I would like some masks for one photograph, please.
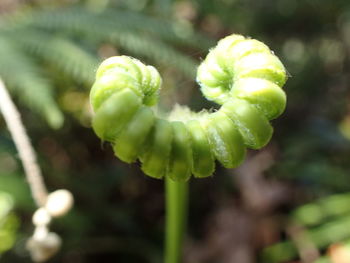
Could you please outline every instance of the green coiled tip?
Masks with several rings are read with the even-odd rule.
[[[269,121],[279,116],[284,111],[286,104],[286,96],[282,88],[287,79],[286,70],[278,58],[264,43],[238,35],[231,35],[219,41],[217,46],[212,49],[198,68],[197,80],[205,97],[221,105],[220,109],[213,113],[205,112],[195,113],[184,107],[176,107],[168,119],[157,117],[150,107],[157,103],[161,84],[161,77],[155,68],[144,64],[138,60],[127,56],[112,57],[102,62],[96,73],[96,80],[91,90],[90,99],[95,113],[92,123],[95,133],[103,140],[111,142],[116,156],[125,162],[130,163],[139,159],[144,173],[153,178],[162,178],[166,176],[176,181],[186,181],[193,175],[199,178],[207,177],[213,174],[216,160],[227,168],[237,167],[245,158],[246,148],[259,149],[265,146],[271,138],[273,129]]]

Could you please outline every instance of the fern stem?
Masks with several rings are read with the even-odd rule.
[[[4,117],[5,121],[12,136],[17,149],[24,168],[26,177],[30,187],[33,198],[37,205],[37,206],[41,207],[45,205],[48,193],[44,183],[40,168],[37,162],[35,152],[31,144],[23,124],[21,120],[20,114],[16,108],[5,86],[4,82],[0,78],[0,110]]]
[[[166,177],[165,187],[166,191],[166,225],[165,248],[165,254],[164,263],[180,263],[182,255],[182,248],[187,218],[188,194],[188,181],[174,181],[168,177]]]

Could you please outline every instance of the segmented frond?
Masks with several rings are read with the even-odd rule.
[[[24,13],[9,17],[6,20],[17,26],[25,24],[41,28],[49,28],[52,30],[70,27],[71,30],[79,29],[78,24],[83,21],[87,25],[91,25],[92,20],[96,25],[109,23],[109,24],[117,29],[122,29],[125,31],[144,33],[145,32],[152,33],[155,37],[163,39],[175,44],[198,48],[205,50],[213,44],[212,40],[202,35],[175,23],[171,23],[163,19],[159,19],[144,15],[138,12],[134,12],[126,10],[120,10],[112,8],[107,9],[102,12],[93,12],[81,7],[76,7],[74,8],[54,10],[41,10],[33,12]]]
[[[9,84],[9,88],[13,90],[19,98],[24,103],[30,108],[44,115],[44,116],[52,127],[57,128],[61,126],[63,122],[63,117],[61,112],[53,99],[52,85],[44,78],[41,70],[21,49],[17,47],[16,43],[12,42],[8,39],[0,38],[0,76]]]
[[[188,76],[193,77],[195,72],[196,64],[194,60],[177,51],[169,45],[164,43],[153,36],[148,36],[145,32],[132,30],[122,23],[118,23],[118,16],[107,18],[102,15],[98,15],[75,10],[70,11],[61,13],[44,13],[23,18],[19,21],[15,19],[18,28],[22,22],[22,27],[26,28],[30,26],[34,26],[48,30],[58,30],[65,31],[74,35],[79,35],[88,40],[94,39],[94,41],[105,42],[111,42],[119,46],[125,50],[138,56],[148,58],[156,62],[170,65],[178,69]]]
[[[83,83],[91,84],[93,81],[93,75],[98,63],[98,58],[84,50],[83,48],[67,38],[60,36],[51,36],[45,32],[37,30],[15,30],[11,36],[18,43],[44,60],[49,62],[74,79]]]

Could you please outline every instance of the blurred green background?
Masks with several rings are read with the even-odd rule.
[[[74,209],[68,215],[53,222],[52,229],[63,238],[63,249],[49,262],[139,262],[162,262],[164,210],[163,182],[143,176],[138,164],[130,165],[122,163],[114,157],[110,146],[99,141],[90,128],[91,112],[88,96],[98,63],[109,56],[124,54],[136,57],[158,68],[164,81],[160,105],[167,112],[175,103],[186,104],[195,110],[217,107],[203,98],[194,80],[196,67],[217,40],[229,34],[238,33],[258,39],[266,43],[284,63],[290,75],[285,88],[288,98],[288,106],[283,116],[273,122],[275,133],[270,144],[263,150],[250,152],[245,163],[236,170],[223,170],[219,165],[213,177],[191,181],[189,225],[186,237],[184,263],[323,262],[343,263],[350,262],[350,106],[349,102],[350,60],[350,2],[345,0],[324,1],[320,0],[209,0],[187,1],[165,0],[66,0],[59,1],[30,0],[0,0],[0,76],[5,82],[19,109],[38,156],[49,191],[65,188],[73,192],[76,201]],[[25,241],[32,233],[31,216],[35,209],[15,147],[3,119],[0,118],[0,263],[29,262],[29,256],[25,248]]]

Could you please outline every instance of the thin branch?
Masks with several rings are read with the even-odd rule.
[[[20,117],[19,113],[11,99],[2,80],[0,79],[0,110],[3,115],[9,130],[13,138],[14,142],[16,146],[25,171],[26,177],[30,187],[32,194],[37,206],[41,207],[45,205],[48,193],[44,183],[41,171],[36,159],[36,155],[34,151]]]

